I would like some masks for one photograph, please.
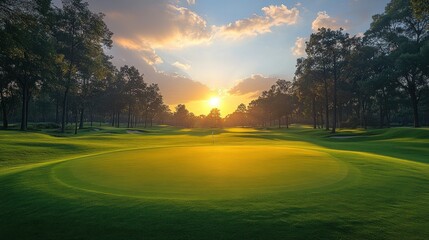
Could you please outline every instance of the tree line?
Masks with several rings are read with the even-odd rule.
[[[303,123],[312,124],[313,128],[322,128],[334,132],[341,127],[375,127],[406,126],[411,124],[416,128],[429,123],[429,5],[427,1],[392,0],[386,7],[384,13],[375,15],[369,29],[361,36],[351,36],[342,29],[336,30],[322,28],[311,35],[306,43],[306,56],[297,60],[295,75],[293,81],[279,80],[269,89],[265,91],[248,105],[240,104],[234,112],[226,116],[221,123],[225,126],[252,126],[256,127],[283,126],[288,127],[292,123]]]
[[[425,1],[392,0],[386,7],[384,13],[375,15],[369,29],[361,36],[351,36],[342,29],[336,30],[321,28],[310,36],[305,48],[306,56],[297,60],[296,70],[293,82],[280,80],[247,106],[241,104],[234,113],[226,116],[224,124],[230,126],[238,125],[245,126],[271,126],[275,125],[288,127],[291,122],[312,124],[314,128],[324,128],[335,133],[338,127],[388,127],[393,125],[406,126],[411,124],[416,128],[429,123],[429,4]]]
[[[292,123],[312,124],[313,128],[323,128],[333,132],[342,127],[382,127],[412,125],[416,127],[429,124],[429,9],[427,1],[415,0],[392,0],[386,7],[383,13],[375,15],[369,29],[361,36],[351,36],[342,29],[336,30],[321,28],[309,37],[305,47],[306,56],[298,59],[293,81],[280,80],[247,105],[241,103],[234,112],[222,118],[219,109],[212,109],[208,115],[196,116],[188,110],[184,104],[177,105],[173,113],[164,102],[157,85],[145,83],[143,75],[134,66],[124,66],[118,69],[111,63],[112,56],[106,55],[106,50],[112,46],[112,35],[103,20],[104,14],[90,12],[87,3],[81,0],[64,0],[61,8],[53,6],[50,0],[2,0],[0,4],[0,100],[2,112],[3,127],[7,129],[10,118],[19,123],[21,130],[26,130],[29,122],[55,122],[63,133],[67,127],[74,129],[75,133],[87,122],[108,123],[116,127],[150,126],[154,124],[166,124],[184,127],[252,126],[256,127],[283,126],[288,127]]]
[[[103,21],[104,14],[90,12],[87,3],[81,0],[63,0],[61,8],[54,6],[50,0],[1,0],[0,5],[0,99],[2,112],[3,128],[8,128],[10,116],[20,122],[20,130],[27,130],[29,119],[34,122],[43,122],[52,121],[58,124],[61,132],[65,132],[66,127],[71,127],[73,123],[75,134],[85,121],[93,122],[98,121],[103,122],[110,121],[113,126],[119,126],[121,119],[130,127],[140,124],[149,125],[156,118],[161,116],[168,108],[164,103],[157,84],[147,84],[137,69],[132,66],[124,66],[118,69],[111,63],[112,56],[106,55],[106,50],[112,47],[112,33]]]

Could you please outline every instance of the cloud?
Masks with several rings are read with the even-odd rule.
[[[196,1],[194,0],[187,0],[187,3],[190,5],[194,5]]]
[[[167,104],[175,104],[206,99],[213,91],[206,85],[188,77],[157,71],[157,65],[165,61],[156,53],[202,44],[210,44],[216,34],[220,31],[226,36],[242,37],[255,35],[270,32],[272,27],[277,26],[295,24],[298,18],[299,12],[296,8],[290,9],[283,5],[277,6],[272,5],[262,8],[262,16],[255,15],[251,18],[245,19],[220,27],[209,26],[204,18],[188,8],[179,6],[177,0],[162,0],[152,1],[128,0],[126,4],[116,0],[90,0],[90,8],[96,12],[102,12],[106,14],[105,20],[109,28],[114,34],[114,48],[108,52],[117,58],[112,59],[117,68],[125,64],[137,67],[144,75],[145,81],[158,84]],[[247,92],[256,92],[267,89],[276,79],[266,78],[259,75],[254,75],[246,81],[249,86],[242,82],[230,90],[236,95]],[[185,71],[192,66],[188,64],[179,61],[166,64]]]
[[[298,21],[299,11],[296,7],[290,9],[283,4],[278,6],[272,5],[262,8],[263,16],[254,15],[250,18],[239,20],[223,26],[209,26],[204,18],[193,11],[185,7],[180,7],[177,0],[165,0],[149,1],[129,0],[128,4],[123,4],[114,0],[93,0],[89,6],[97,11],[100,11],[106,14],[105,20],[110,30],[115,33],[113,37],[114,45],[130,50],[138,52],[141,58],[151,65],[163,63],[163,59],[156,53],[160,50],[166,50],[182,48],[194,45],[207,44],[211,44],[213,37],[217,34],[223,37],[236,39],[271,32],[271,28],[275,26],[288,25],[294,24]],[[189,4],[194,4],[196,0],[188,0]]]
[[[167,104],[174,104],[185,103],[197,100],[206,99],[210,96],[212,92],[209,87],[204,84],[182,76],[166,74],[167,73],[157,73],[153,79],[149,79],[148,81],[152,81],[158,84],[163,95],[164,99]]]
[[[230,94],[235,95],[245,95],[253,92],[253,96],[258,96],[262,91],[267,90],[278,80],[277,78],[267,77],[265,77],[259,74],[255,74],[248,78],[242,80],[228,91]]]
[[[206,21],[196,13],[184,7],[177,6],[177,1],[173,0],[142,1],[136,0],[129,0],[126,5],[119,1],[110,0],[99,1],[95,0],[90,2],[90,7],[98,12],[100,11],[106,14],[105,20],[109,28],[114,34],[113,40],[115,45],[131,50],[139,52],[141,58],[151,65],[162,63],[162,59],[156,54],[156,50],[161,49],[167,49],[182,48],[187,46],[210,42],[212,35],[212,28],[207,26]]]
[[[316,31],[320,28],[329,28],[335,30],[340,28],[347,29],[348,21],[346,20],[345,19],[344,23],[338,23],[339,19],[333,18],[328,15],[326,11],[320,11],[322,12],[318,12],[316,19],[312,22],[312,30],[314,31]]]
[[[191,68],[191,65],[184,63],[182,63],[177,61],[172,64],[172,65],[178,68],[183,70],[187,70]]]
[[[114,41],[120,46],[127,49],[133,50],[138,52],[143,60],[150,65],[158,64],[163,63],[163,61],[156,53],[154,49],[150,47],[150,45],[144,43],[140,43],[140,44],[134,42],[133,40],[119,37],[114,37]]]
[[[113,58],[113,63],[118,67],[125,65],[125,64],[135,66],[144,76],[144,82],[155,83],[159,86],[165,102],[170,105],[181,103],[186,103],[191,101],[195,101],[208,98],[211,93],[211,89],[204,84],[193,80],[187,77],[158,71],[155,66],[151,65],[141,57],[140,52],[136,51],[130,51],[130,49],[119,47],[115,47],[109,52],[115,56],[121,56],[121,58]]]
[[[293,46],[291,49],[292,53],[294,56],[301,57],[305,55],[306,53],[305,54],[306,43],[306,39],[302,37],[298,37],[295,42],[294,48]]]
[[[232,23],[222,26],[216,28],[218,34],[223,37],[233,39],[239,39],[244,37],[253,36],[266,33],[271,32],[271,28],[275,26],[288,25],[292,25],[297,23],[299,15],[299,10],[295,7],[290,9],[283,4],[279,6],[272,5],[262,8],[263,16],[257,15],[256,14],[249,18],[238,20]]]
[[[187,8],[174,5],[174,3],[166,0],[161,0],[157,1],[139,1],[135,4],[127,4],[118,9],[113,8],[116,4],[105,4],[100,6],[112,6],[105,12],[107,24],[116,35],[124,38],[129,39],[138,44],[142,43],[149,45],[154,49],[163,48],[181,48],[186,46],[208,42],[211,37],[211,29],[203,18],[196,13]]]

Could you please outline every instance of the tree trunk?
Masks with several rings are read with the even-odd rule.
[[[76,136],[78,129],[78,112],[79,112],[77,107],[76,106],[75,113],[75,124],[74,133]]]
[[[337,115],[337,81],[336,64],[334,59],[334,78],[333,95],[333,117],[332,121],[333,121],[332,125],[332,129],[331,133],[336,133]]]
[[[416,128],[420,127],[419,119],[418,106],[418,99],[416,95],[415,87],[411,86],[410,88],[409,86],[409,91],[412,107],[413,111],[414,123],[414,127]]]
[[[30,92],[29,92],[27,84],[26,83],[22,85],[22,100],[21,119],[21,129],[22,131],[26,131],[28,126],[28,104],[30,96]]]
[[[329,129],[329,107],[328,90],[327,80],[325,77],[324,82],[325,98],[325,116],[326,122],[325,120],[325,125],[327,132]]]
[[[26,115],[27,111],[26,112],[27,104],[27,96],[28,98],[27,92],[27,88],[26,84],[23,84],[22,89],[22,104],[21,121],[20,130],[25,131],[27,130],[26,119],[27,119]]]
[[[360,125],[363,129],[364,116],[365,112],[364,111],[364,107],[365,103],[363,99],[361,99],[359,106],[360,110],[359,108],[359,117]]]
[[[342,116],[343,112],[341,111],[343,111],[342,104],[339,104],[338,109],[338,115],[337,120],[338,118],[337,122],[338,124],[338,128],[341,129]]]
[[[379,106],[379,127],[382,128],[384,127],[384,121],[383,106],[382,101],[380,101]]]
[[[83,129],[84,125],[84,108],[82,105],[82,108],[80,110],[80,118],[79,129]]]
[[[30,94],[28,87],[27,90],[27,94],[26,103],[25,112],[26,110],[25,117],[25,127],[27,130],[28,126],[28,122],[29,110],[29,105],[31,93]]]
[[[315,101],[316,101],[314,96],[313,95],[312,102],[312,106],[313,122],[313,129],[316,129],[317,127],[317,119],[316,110],[316,106]]]
[[[57,96],[56,99],[56,108],[55,119],[55,123],[57,123],[58,125],[59,121],[59,100]]]
[[[362,123],[361,118],[362,115],[361,110],[361,106],[362,100],[360,94],[358,98],[358,103],[356,107],[356,115],[360,125],[361,121]]]
[[[368,104],[369,103],[365,102],[361,105],[363,106],[362,112],[363,110],[362,115],[363,113],[363,122],[362,124],[364,129],[367,129],[368,115]]]
[[[389,128],[390,128],[390,110],[388,105],[389,104],[385,103],[385,111],[386,127]],[[387,102],[387,100],[385,101]]]
[[[62,114],[61,129],[61,133],[64,133],[65,131],[66,118],[67,108],[67,99],[68,95],[69,87],[66,87],[63,98],[63,102],[62,106],[63,110]]]
[[[117,123],[117,128],[121,127],[120,126],[120,114],[118,111],[117,116],[117,122],[116,125]]]
[[[0,100],[2,108],[3,122],[3,128],[6,129],[8,128],[8,114],[7,114],[8,112],[6,106],[7,108],[4,98],[3,93],[4,92],[0,92]],[[1,88],[0,90],[1,91]]]
[[[420,127],[419,119],[418,106],[418,102],[417,98],[414,93],[414,96],[411,97],[413,111],[414,121],[414,127],[416,128]]]
[[[129,104],[128,109],[128,115],[127,124],[127,128],[130,128],[131,114],[131,104]]]
[[[70,122],[70,113],[67,109],[66,114],[66,127]]]
[[[93,127],[93,116],[94,118],[93,113],[93,107],[91,107],[90,110],[90,126]]]

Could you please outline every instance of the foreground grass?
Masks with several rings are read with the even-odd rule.
[[[195,130],[160,127],[146,131],[133,132],[108,128],[100,129],[88,129],[81,135],[64,137],[49,133],[25,133],[13,131],[0,131],[0,235],[10,239],[259,239],[429,239],[429,130],[401,128],[385,130],[359,131],[343,131],[338,134],[348,138],[333,138],[325,131],[302,128],[278,130],[232,129],[216,130],[212,136],[212,130],[200,129]]]

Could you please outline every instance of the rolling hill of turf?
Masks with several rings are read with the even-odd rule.
[[[159,127],[141,131],[109,128],[87,129],[79,136],[58,136],[53,132],[34,132],[0,131],[0,236],[5,239],[429,239],[429,129],[398,128],[375,130],[344,130],[334,136],[324,131],[300,127],[277,130],[237,128],[225,129],[179,129],[168,127]]]

